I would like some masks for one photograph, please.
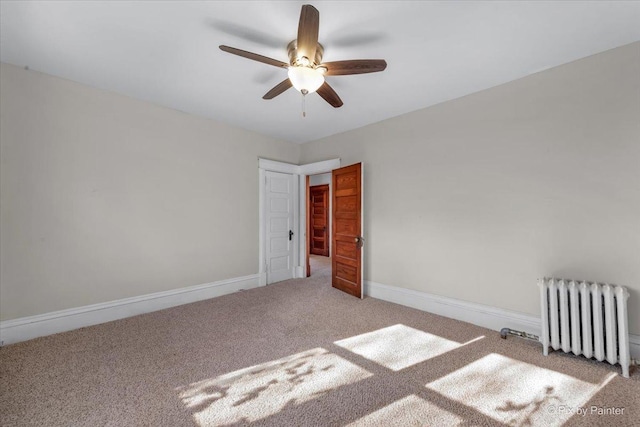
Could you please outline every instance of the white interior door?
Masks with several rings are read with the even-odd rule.
[[[295,269],[294,260],[294,176],[290,174],[266,171],[265,215],[266,219],[266,258],[267,284],[273,283],[293,278]]]

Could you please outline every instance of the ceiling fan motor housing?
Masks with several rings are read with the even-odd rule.
[[[291,66],[308,66],[314,68],[321,63],[324,50],[323,46],[318,42],[317,46],[314,59],[308,58],[309,64],[304,64],[300,62],[302,58],[298,56],[297,47],[297,40],[294,40],[289,43],[287,47],[289,62]]]

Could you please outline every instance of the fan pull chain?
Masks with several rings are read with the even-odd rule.
[[[302,114],[303,118],[306,118],[306,94],[304,93],[302,93]]]

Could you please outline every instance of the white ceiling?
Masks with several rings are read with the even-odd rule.
[[[315,1],[311,3],[320,11],[320,41],[325,47],[324,61],[385,58],[389,66],[383,73],[327,78],[344,102],[344,106],[335,110],[315,94],[307,96],[307,118],[301,116],[301,94],[291,89],[271,101],[262,100],[262,95],[285,78],[287,71],[221,52],[217,45],[225,44],[288,62],[285,45],[295,38],[302,2],[180,1],[0,2],[0,60],[201,116],[211,118],[279,139],[302,143],[345,131],[495,86],[536,72],[612,48],[640,40],[640,1],[613,2],[573,1],[556,2],[438,1]]]

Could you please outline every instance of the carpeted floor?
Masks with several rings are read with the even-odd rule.
[[[556,352],[544,358],[539,344],[514,338],[500,340],[498,332],[371,298],[360,300],[329,287],[329,259],[313,259],[311,278],[291,280],[226,296],[0,348],[0,421],[3,426],[235,426],[244,425],[299,426],[345,425],[372,426],[460,426],[493,425],[541,426],[569,425],[640,426],[640,374],[634,369],[631,380],[620,377],[619,368]]]

